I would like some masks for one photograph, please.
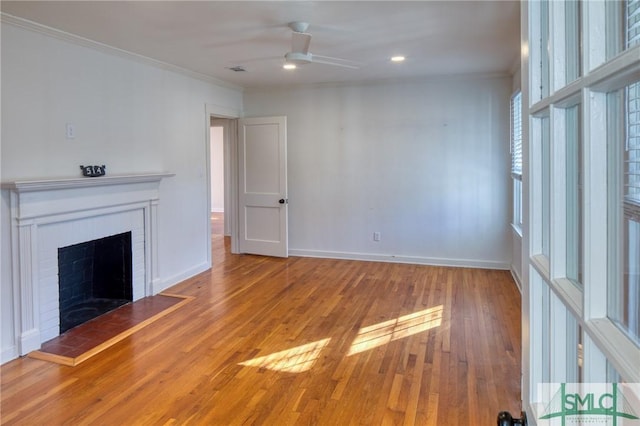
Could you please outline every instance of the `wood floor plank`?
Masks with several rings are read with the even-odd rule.
[[[520,411],[520,298],[509,272],[472,269],[309,258],[274,259],[266,257],[229,254],[229,239],[215,234],[213,241],[214,268],[168,289],[172,293],[194,297],[188,305],[169,314],[73,368],[24,357],[1,366],[0,422],[4,425],[128,424],[155,425],[379,425],[388,424],[453,426],[494,424],[499,410]]]

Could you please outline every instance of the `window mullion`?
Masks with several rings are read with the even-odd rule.
[[[607,111],[607,94],[594,92],[585,89],[583,99],[583,116],[589,118],[584,120],[583,144],[584,186],[584,203],[586,207],[584,213],[584,320],[606,317],[607,282],[607,209],[602,207],[607,206],[607,127],[606,123]]]
[[[550,116],[551,135],[550,154],[547,158],[550,162],[549,206],[550,270],[550,279],[566,277],[566,253],[567,249],[566,232],[566,173],[565,169],[566,159],[566,145],[564,141],[567,132],[565,119],[566,111],[561,108],[552,108]]]
[[[604,17],[611,13],[611,3],[619,3],[605,0],[592,0],[583,2],[583,27],[585,30],[583,32],[583,69],[585,74],[603,64],[607,58],[607,43],[610,38],[606,36],[607,32],[607,22],[615,22],[615,20],[606,20]]]

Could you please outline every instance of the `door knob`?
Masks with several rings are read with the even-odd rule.
[[[288,200],[283,198],[279,200],[279,203],[282,204],[288,203]]]
[[[521,411],[521,418],[513,418],[511,414],[506,411],[502,411],[504,412],[500,412],[497,418],[497,426],[526,426],[527,422],[526,413]]]

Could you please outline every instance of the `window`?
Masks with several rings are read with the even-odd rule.
[[[640,1],[633,0],[627,2],[625,10],[625,34],[626,46],[627,48],[632,47],[640,43]]]
[[[550,129],[550,116],[540,118],[541,126],[541,155],[542,159],[541,176],[541,198],[540,202],[541,214],[541,246],[542,254],[549,260],[551,252],[550,248],[551,238],[550,232],[551,222],[551,152]]]
[[[609,277],[607,313],[609,318],[640,347],[640,82],[634,82],[619,90],[609,93],[607,97],[609,116],[608,133],[612,135],[609,154],[609,226],[608,243],[609,261],[608,265]],[[629,48],[640,44],[640,0],[627,1],[624,10],[624,47]]]
[[[610,285],[608,289],[608,316],[637,343],[640,343],[640,83],[634,83],[608,95],[608,106],[611,123],[609,133],[614,135],[609,154],[609,172],[610,192],[609,213],[610,217],[609,230],[609,273]]]
[[[581,11],[580,2],[576,0],[568,0],[565,4],[565,40],[566,44],[565,49],[566,68],[565,83],[570,83],[579,77],[581,73],[581,68],[580,64],[581,58],[580,52],[581,36]]]
[[[522,180],[513,178],[513,224],[520,234],[522,233]]]
[[[630,0],[626,1],[607,1],[605,5],[606,9],[607,44],[606,45],[606,58],[610,59],[616,55],[640,43],[640,2],[636,0]]]
[[[542,0],[523,3],[521,19],[529,26],[522,40],[523,65],[522,76],[525,131],[522,136],[525,152],[524,177],[528,223],[523,230],[523,259],[529,259],[523,267],[523,322],[531,334],[523,336],[523,399],[528,415],[535,419],[553,402],[538,387],[546,381],[576,381],[583,383],[621,382],[640,383],[640,206],[640,0],[604,1]]]
[[[549,33],[549,0],[541,0],[539,5],[540,9],[540,58],[541,58],[540,65],[540,82],[541,98],[547,97],[550,93],[550,67],[549,40],[550,42]]]
[[[511,135],[510,139],[511,153],[511,173],[513,180],[513,216],[512,221],[514,226],[520,233],[522,226],[522,96],[520,90],[511,97]]]

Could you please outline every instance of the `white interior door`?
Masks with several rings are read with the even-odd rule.
[[[287,204],[286,135],[286,117],[261,117],[239,119],[239,142],[238,146],[239,172],[239,252],[246,253],[282,257],[288,257],[287,215],[288,211]]]

